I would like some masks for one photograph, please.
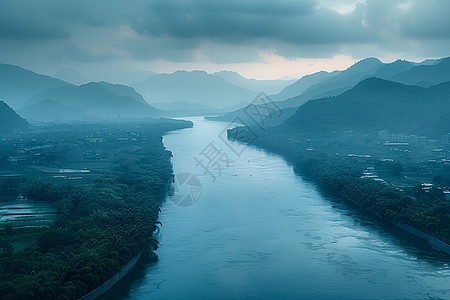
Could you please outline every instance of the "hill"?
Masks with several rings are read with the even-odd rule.
[[[319,72],[304,76],[290,85],[286,87],[279,93],[271,96],[273,100],[279,101],[288,99],[299,95],[303,93],[307,89],[314,85],[319,83],[324,80],[328,79],[341,73],[340,71],[330,72],[321,71]]]
[[[0,101],[0,132],[4,133],[17,131],[25,129],[29,126],[29,123],[18,115],[16,112],[3,101]]]
[[[383,67],[383,63],[375,58],[367,58],[354,64],[347,69],[339,72],[334,77],[326,78],[318,83],[313,85],[294,97],[281,102],[280,105],[286,107],[300,106],[308,100],[337,95],[349,89],[362,80],[376,73],[379,69]]]
[[[235,105],[241,102],[251,102],[257,93],[241,87],[232,84],[219,76],[209,74],[203,71],[177,71],[170,74],[160,74],[152,76],[143,82],[133,85],[145,98],[151,102],[188,102],[201,104],[216,108],[221,108]]]
[[[264,92],[267,94],[276,94],[278,93],[287,86],[293,83],[296,80],[265,80],[249,79],[242,76],[239,73],[230,71],[221,71],[212,74],[218,76],[235,85],[257,93]]]
[[[22,107],[25,101],[36,94],[52,88],[57,88],[65,86],[72,86],[72,85],[64,81],[30,71],[24,69],[20,67],[6,64],[0,64],[0,97],[13,108]]]
[[[68,107],[49,99],[45,99],[38,103],[30,105],[20,109],[18,111],[21,115],[31,122],[52,122],[63,123],[77,121],[92,121],[95,119],[89,115],[78,108],[74,107]]]
[[[384,79],[388,79],[398,74],[414,69],[418,65],[401,59],[391,63],[385,64],[374,58],[367,58],[356,63],[344,71],[337,71],[330,73],[324,71],[305,76],[282,90],[279,94],[270,96],[274,100],[279,107],[286,111],[277,121],[281,123],[291,116],[293,112],[291,108],[300,106],[312,99],[318,99],[327,97],[336,96],[350,89],[362,80],[372,77],[378,77]],[[242,109],[222,115],[215,120],[230,121],[237,115],[242,115],[243,111]],[[280,99],[284,100],[282,101],[276,101]],[[439,61],[432,61],[436,63]]]
[[[69,83],[73,84],[78,85],[84,84],[89,82],[89,80],[88,80],[78,73],[75,69],[71,68],[64,68],[52,76],[55,78],[57,78]]]
[[[86,114],[92,117],[112,118],[123,117],[145,117],[159,115],[160,112],[155,108],[149,105],[143,98],[143,97],[131,88],[123,85],[115,85],[104,82],[92,82],[79,86],[65,86],[58,88],[49,89],[30,98],[27,102],[28,106],[38,104],[45,100],[50,100],[66,108],[73,107]],[[27,111],[32,113],[31,107],[27,107]],[[36,114],[33,118],[40,118]],[[41,108],[49,105],[40,105]]]
[[[433,136],[437,137],[450,131],[450,121],[448,117],[450,113],[450,82],[427,88],[406,85],[377,78],[370,78],[361,82],[348,91],[338,96],[309,101],[298,109],[294,115],[278,126],[276,130],[282,130],[297,135],[328,134],[334,131],[349,131],[372,132],[383,129],[395,132],[401,132]]]
[[[439,60],[433,64],[429,65],[420,65],[400,73],[396,75],[391,77],[390,80],[407,84],[414,85],[418,85],[426,87],[438,84],[443,82],[450,81],[450,57]]]

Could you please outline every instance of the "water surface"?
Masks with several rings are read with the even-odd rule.
[[[292,168],[283,158],[252,147],[245,149],[239,158],[218,136],[229,124],[193,118],[194,127],[167,134],[164,138],[165,145],[173,153],[174,173],[191,173],[199,178],[202,186],[202,196],[194,206],[178,207],[169,201],[164,205],[160,218],[163,224],[160,234],[159,262],[155,263],[143,263],[122,283],[105,297],[109,299],[385,299],[450,299],[450,270],[447,258],[431,250],[421,242],[369,215],[359,211],[352,205],[322,190],[314,183],[294,173]],[[194,158],[206,158],[200,153],[211,143],[231,160],[227,169],[223,162],[221,173],[215,180],[197,164]],[[241,147],[232,143],[231,147]]]

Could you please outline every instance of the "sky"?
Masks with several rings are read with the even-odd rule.
[[[210,73],[222,70],[235,71],[248,78],[267,79],[296,78],[322,70],[341,70],[364,58],[377,57],[384,62],[406,59],[413,61],[450,56],[450,0],[418,0],[414,1],[378,0],[224,0],[135,0],[131,1],[117,0],[0,0],[0,62],[18,65],[37,72],[52,75],[65,68],[73,69],[88,80],[104,80],[127,83],[141,81],[152,72],[169,73],[178,70],[204,70]]]

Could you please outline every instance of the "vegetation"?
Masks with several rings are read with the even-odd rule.
[[[285,137],[272,133],[261,133],[254,143],[258,146],[265,148],[282,155],[292,162],[298,171],[311,175],[327,188],[348,199],[360,206],[380,216],[381,218],[401,222],[431,235],[445,242],[450,244],[450,207],[443,197],[442,190],[435,188],[425,191],[420,184],[409,194],[388,184],[361,177],[363,170],[346,158],[338,158],[322,153],[317,153],[312,158],[308,152],[300,149],[297,143],[289,142]],[[239,136],[233,135],[233,130],[228,132],[228,136],[245,142],[248,138],[241,127]],[[437,176],[435,180],[443,181],[449,178],[445,176]],[[401,171],[396,167],[396,171]]]
[[[46,182],[35,180],[29,183],[17,182],[27,198],[51,202],[58,210],[58,215],[54,225],[41,231],[35,244],[22,251],[15,252],[11,244],[4,241],[0,244],[0,293],[4,299],[78,299],[106,281],[117,272],[133,257],[148,244],[151,249],[156,249],[158,241],[151,237],[158,224],[158,216],[165,193],[166,183],[172,179],[171,153],[163,147],[161,135],[163,126],[157,130],[147,132],[139,147],[131,151],[119,150],[114,156],[114,168],[97,177],[92,185],[84,186],[60,186]],[[10,229],[2,231],[4,235],[11,234]],[[8,189],[4,182],[1,188]]]
[[[427,88],[415,86],[408,86],[398,83],[377,78],[370,78],[362,81],[351,89],[337,96],[310,101],[299,107],[296,113],[278,128],[279,132],[294,132],[298,135],[309,136],[326,135],[332,132],[357,131],[367,133],[374,132],[383,129],[393,132],[413,132],[417,134],[439,137],[443,134],[447,134],[450,124],[446,116],[450,113],[448,95],[450,86],[448,82]]]

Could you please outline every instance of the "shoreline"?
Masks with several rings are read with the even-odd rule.
[[[260,144],[256,142],[250,143],[252,144],[246,143],[248,145],[265,150],[280,156],[295,168],[307,173],[312,179],[333,193],[355,205],[359,208],[384,221],[404,231],[425,242],[433,249],[444,253],[450,256],[450,245],[432,235],[415,228],[407,224],[397,221],[384,218],[380,213],[373,209],[360,203],[349,197],[344,195],[335,189],[321,181],[318,177],[307,170],[300,164],[295,162],[295,158],[294,160],[285,149],[281,150],[272,149],[265,144]],[[244,144],[245,142],[235,139]]]
[[[121,270],[95,289],[78,299],[81,300],[92,300],[97,299],[103,295],[116,285],[125,276],[133,269],[140,260],[142,256],[146,249],[142,249],[139,253],[132,258]]]

